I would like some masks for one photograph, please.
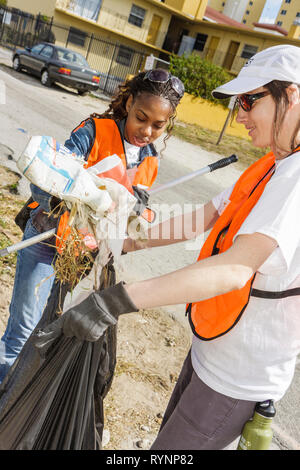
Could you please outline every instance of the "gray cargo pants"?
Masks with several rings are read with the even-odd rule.
[[[190,351],[186,359],[166,410],[159,433],[150,450],[221,450],[233,442],[240,435],[246,421],[253,415],[256,402],[236,399],[226,396],[214,391],[202,382],[194,371],[191,362],[191,356]]]

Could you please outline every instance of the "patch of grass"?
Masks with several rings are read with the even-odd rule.
[[[21,240],[22,234],[20,230],[17,226],[14,221],[16,215],[23,206],[25,201],[20,198],[17,193],[17,187],[19,176],[14,172],[0,165],[0,249],[3,249]],[[0,258],[0,275],[7,274],[13,278],[17,257],[17,252],[1,257]],[[1,181],[6,181],[2,185]]]
[[[3,257],[0,257],[0,275],[4,274],[8,274],[12,276],[14,275],[14,271],[16,266],[17,257],[17,253],[15,252]],[[0,249],[3,249],[12,244],[7,238],[6,236],[1,233],[0,234]]]
[[[7,227],[7,222],[5,222],[0,216],[0,227],[5,228]]]
[[[18,194],[18,183],[14,183],[10,184],[4,187],[6,189],[11,193],[14,194]]]
[[[211,152],[217,153],[225,157],[236,154],[239,160],[237,164],[242,171],[256,160],[267,153],[269,149],[261,149],[255,148],[249,140],[243,138],[227,135],[225,133],[220,143],[216,145],[221,131],[219,132],[214,131],[192,124],[180,123],[175,124],[172,134],[181,139],[195,145],[198,145],[204,149]]]

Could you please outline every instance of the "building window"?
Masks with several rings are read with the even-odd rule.
[[[242,23],[243,21],[243,24],[246,24],[246,19],[243,19]]]
[[[136,26],[141,27],[143,23],[146,12],[146,10],[145,9],[140,7],[133,4],[131,10],[128,20],[128,22]]]
[[[285,0],[285,3],[291,3],[291,0]]]
[[[251,7],[253,5],[253,1],[250,1],[249,4]]]
[[[250,14],[250,11],[248,10],[246,10],[245,14],[248,15]]]
[[[297,12],[296,17],[300,17],[300,12]]]
[[[282,21],[277,21],[277,25],[280,26],[282,26]]]
[[[134,53],[135,52],[131,49],[127,47],[123,46],[119,46],[118,54],[116,58],[116,62],[122,65],[129,66],[131,65]]]
[[[287,10],[282,10],[280,14],[282,15],[286,15]]]
[[[258,47],[256,46],[245,44],[242,52],[241,55],[242,58],[248,59],[252,57],[258,51]]]
[[[85,42],[87,35],[86,33],[73,27],[70,27],[68,36],[67,43],[71,42],[70,43],[84,47],[85,46]]]
[[[198,33],[196,37],[196,38],[193,50],[194,49],[199,51],[203,51],[208,37],[208,35],[204,34]]]

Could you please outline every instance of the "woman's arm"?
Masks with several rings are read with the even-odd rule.
[[[91,120],[87,120],[84,125],[84,126],[79,128],[71,133],[70,137],[65,141],[64,146],[77,155],[85,157],[85,160],[87,160],[94,141],[95,134],[94,127]]]
[[[148,248],[168,245],[193,239],[210,229],[218,218],[218,212],[211,201],[190,213],[180,215],[149,228],[148,235],[148,240],[144,242],[137,241],[129,238],[124,241],[123,250],[125,252],[136,251],[144,248]]]
[[[249,235],[242,235],[238,236],[230,249],[223,253],[208,258],[171,273],[147,280],[133,283],[125,286],[126,291],[138,309],[194,302],[202,300],[242,288],[269,256],[277,246],[277,242],[273,239],[260,233],[256,233]]]

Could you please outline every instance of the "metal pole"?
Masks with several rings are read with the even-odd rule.
[[[117,44],[115,44],[114,49],[111,60],[109,68],[106,79],[105,84],[103,90],[105,93],[106,89],[106,88],[110,74],[112,68],[115,55],[116,49],[116,48],[120,46]]]
[[[236,96],[232,96],[230,99],[228,106],[229,110],[227,117],[222,130],[219,137],[217,142],[216,145],[220,145],[219,144],[224,134],[230,119],[234,110],[236,101]]]
[[[155,188],[151,188],[147,191],[152,195],[162,191],[178,185],[179,184],[186,182],[192,179],[197,176],[205,174],[216,170],[217,169],[222,168],[228,165],[237,161],[238,159],[235,154],[229,157],[221,159],[214,163],[210,164],[203,168],[173,180],[163,184]]]
[[[220,141],[221,143],[221,139],[222,139],[229,122],[231,116],[233,111],[234,110],[230,109],[225,122],[221,132],[218,139],[216,143],[216,145],[219,145]]]
[[[90,39],[86,55],[86,59],[87,61],[88,57],[91,47],[91,44],[94,38],[94,34],[92,32],[90,38]]]
[[[11,253],[27,247],[40,242],[49,238],[55,234],[56,230],[55,228],[50,230],[43,233],[20,242],[13,245],[0,250],[0,256],[5,256]]]

